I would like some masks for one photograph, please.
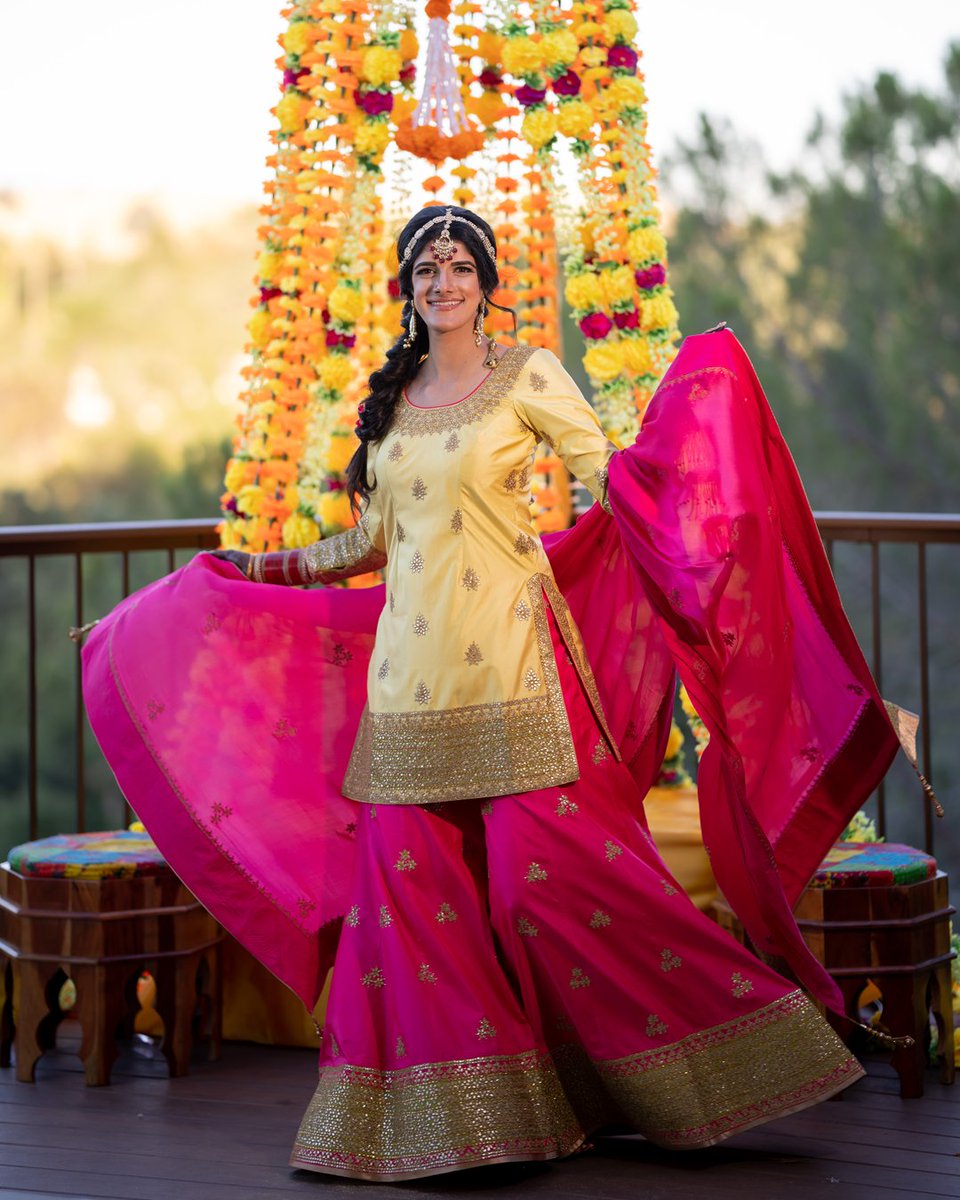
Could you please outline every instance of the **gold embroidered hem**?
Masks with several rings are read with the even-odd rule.
[[[570,1154],[583,1142],[584,1134],[567,1101],[549,1055],[531,1051],[520,1054],[423,1065],[388,1072],[349,1065],[322,1070],[319,1083],[301,1124],[290,1160],[292,1167],[389,1182],[498,1162],[547,1160]]]
[[[614,756],[620,758],[619,750],[607,727],[599,694],[578,633],[562,595],[550,576],[537,573],[526,582],[539,656],[540,674],[532,673],[538,693],[531,697],[442,710],[415,712],[371,712],[368,705],[364,710],[342,789],[345,796],[361,802],[385,804],[422,804],[507,795],[568,784],[579,778],[579,770],[557,670],[544,597],[546,591],[558,628]]]
[[[679,1042],[616,1060],[592,1062],[579,1044],[555,1048],[554,1057],[563,1086],[582,1125],[589,1131],[611,1122],[625,1122],[659,1145],[676,1149],[706,1148],[766,1121],[803,1109],[840,1091],[865,1073],[809,999],[799,990],[731,1022],[692,1034]]]

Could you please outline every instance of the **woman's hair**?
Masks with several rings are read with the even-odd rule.
[[[423,320],[416,321],[414,342],[409,348],[404,344],[413,311],[413,264],[431,241],[440,236],[443,225],[440,221],[431,230],[417,234],[427,222],[433,220],[448,207],[451,214],[450,238],[464,245],[475,260],[480,286],[488,305],[511,313],[516,330],[516,316],[513,310],[494,303],[491,298],[500,281],[496,264],[482,240],[468,222],[479,227],[496,251],[496,239],[488,223],[472,211],[452,206],[439,207],[434,205],[418,211],[407,223],[398,237],[399,287],[404,303],[401,316],[403,331],[387,352],[385,363],[368,378],[369,391],[359,414],[357,433],[361,443],[346,469],[347,488],[354,505],[367,499],[373,489],[367,481],[367,445],[382,439],[389,431],[397,405],[405,387],[415,376],[421,360],[429,349],[428,335]],[[405,252],[415,238],[414,250],[404,264]]]

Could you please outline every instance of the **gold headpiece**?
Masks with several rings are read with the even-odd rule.
[[[437,261],[449,261],[455,252],[453,241],[450,236],[450,226],[453,221],[469,226],[477,235],[489,255],[492,262],[496,265],[496,254],[493,244],[481,228],[473,222],[454,214],[448,207],[445,211],[424,224],[412,235],[399,265],[401,270],[409,262],[422,235],[431,227],[442,222],[443,228],[440,234],[432,243],[431,250]]]

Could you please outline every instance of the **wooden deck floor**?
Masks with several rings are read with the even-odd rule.
[[[0,1196],[118,1198],[122,1200],[250,1200],[344,1194],[358,1200],[387,1195],[382,1187],[289,1170],[285,1163],[301,1112],[313,1090],[314,1052],[228,1043],[221,1063],[197,1063],[189,1076],[169,1081],[157,1065],[127,1055],[118,1065],[110,1088],[86,1089],[77,1058],[58,1051],[41,1061],[36,1085],[17,1084],[11,1070],[0,1071]],[[871,1062],[868,1075],[842,1097],[738,1137],[713,1150],[682,1154],[663,1152],[637,1138],[600,1139],[593,1154],[539,1168],[496,1168],[401,1185],[407,1195],[536,1200],[582,1197],[586,1200],[689,1200],[832,1197],[836,1200],[890,1200],[894,1197],[960,1197],[960,1087],[943,1087],[928,1073],[926,1096],[918,1100],[900,1101],[894,1072],[883,1062]]]

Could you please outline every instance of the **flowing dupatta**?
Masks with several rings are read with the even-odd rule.
[[[789,910],[825,852],[884,772],[897,742],[842,609],[801,484],[745,353],[729,332],[688,338],[651,404],[636,444],[614,457],[610,471],[611,518],[596,505],[573,529],[544,539],[552,568],[582,634],[612,732],[643,791],[654,782],[669,729],[676,667],[712,736],[699,775],[702,827],[718,881],[758,948],[784,956],[805,987],[840,1011],[838,990],[802,942]],[[84,691],[91,725],[125,795],[172,867],[223,925],[312,1008],[330,963],[351,874],[357,805],[339,792],[361,711],[383,589],[307,591],[247,583],[228,563],[205,555],[124,601],[93,630],[84,649]]]

